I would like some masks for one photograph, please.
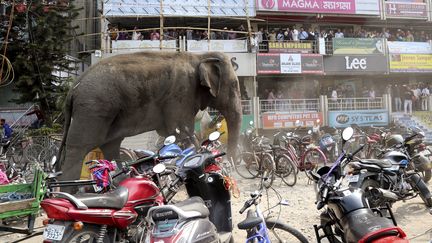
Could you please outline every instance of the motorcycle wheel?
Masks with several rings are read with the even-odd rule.
[[[409,181],[414,190],[414,191],[418,192],[419,195],[427,207],[432,207],[432,197],[431,193],[426,185],[419,175],[416,174],[411,176],[411,180]]]
[[[432,176],[432,169],[428,169],[424,171],[419,172],[421,173],[420,174],[424,182],[426,182],[430,181],[430,180]]]
[[[380,183],[377,181],[369,178],[363,181],[360,187],[363,190],[361,191],[367,192],[367,188],[371,187],[374,188],[380,188]],[[378,208],[381,204],[382,202],[383,201],[378,198],[372,197],[372,195],[368,193],[363,194],[368,201],[371,208]]]
[[[103,239],[99,239],[99,235],[100,227],[91,225],[92,226],[86,226],[80,231],[76,231],[72,229],[70,230],[74,231],[67,238],[63,238],[61,242],[72,243],[79,243],[83,242],[90,243],[95,243],[99,242],[106,243],[112,242],[107,234],[105,235]]]

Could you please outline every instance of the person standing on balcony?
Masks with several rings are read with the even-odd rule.
[[[159,40],[160,38],[160,34],[155,30],[154,29],[150,35],[150,40]]]
[[[401,112],[402,110],[401,92],[400,87],[396,84],[392,86],[392,95],[394,99],[395,107],[396,112]]]
[[[193,30],[189,29],[187,29],[186,32],[186,39],[189,40],[193,40]]]
[[[338,29],[338,31],[336,32],[334,37],[337,38],[344,38],[344,33],[340,30],[342,29]]]
[[[256,32],[256,36],[258,44],[261,44],[263,42],[263,38],[264,32],[263,28],[260,28],[258,32]]]
[[[231,29],[229,30],[233,32],[229,32],[228,35],[228,39],[231,40],[235,40],[237,38],[237,34],[234,32],[232,31],[234,31],[232,27]],[[258,35],[257,38],[259,38]],[[262,34],[261,37],[262,39]],[[257,33],[259,33],[258,31]]]
[[[140,40],[141,38],[141,33],[138,31],[136,30],[138,29],[135,25],[132,35],[132,40]]]
[[[287,41],[292,41],[293,39],[292,32],[288,27],[284,33],[284,40]]]
[[[412,33],[408,30],[406,33],[406,41],[409,42],[414,42],[414,37]]]
[[[428,102],[430,94],[430,92],[427,86],[428,85],[424,85],[422,90],[421,93],[421,105],[422,111],[427,111],[428,109]]]
[[[410,91],[409,86],[403,85],[404,91],[403,95],[404,101],[404,110],[405,114],[407,114],[411,115],[412,113],[412,102],[414,95],[414,94],[411,89]],[[409,109],[409,114],[408,112]]]
[[[293,41],[298,41],[299,39],[299,32],[294,25],[292,32],[292,37]]]
[[[309,35],[308,34],[304,29],[305,28],[301,27],[300,30],[298,37],[300,41],[303,41],[308,40]]]
[[[268,34],[268,38],[270,42],[272,42],[276,41],[276,33],[274,29],[271,31],[272,32]]]
[[[284,35],[282,30],[278,30],[280,31],[278,32],[277,37],[276,37],[278,42],[283,42],[284,40]]]

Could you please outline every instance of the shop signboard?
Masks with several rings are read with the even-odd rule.
[[[380,11],[380,7],[379,0],[257,0],[257,11],[268,11],[289,12],[312,13],[344,14],[352,14],[375,15],[379,15]]]
[[[245,40],[210,40],[210,50],[209,47],[209,41],[205,40],[187,40],[187,51],[190,52],[206,52],[210,51],[231,52],[247,52],[247,41]]]
[[[431,42],[411,42],[391,41],[387,42],[390,55],[391,54],[432,54]]]
[[[312,42],[303,42],[293,41],[291,42],[268,42],[269,46],[268,48],[270,53],[312,53],[313,49]]]
[[[142,16],[159,16],[162,12],[164,16],[192,17],[203,16],[207,17],[210,12],[210,16],[220,16],[224,17],[231,16],[238,17],[255,16],[255,1],[233,0],[214,0],[210,1],[206,0],[148,0],[144,1],[130,0],[105,0],[103,3],[103,15],[107,17],[116,16],[121,17],[131,16],[135,17]]]
[[[138,52],[141,51],[160,51],[160,41],[144,40],[118,40],[116,41],[112,41],[111,47],[113,53]],[[165,51],[176,51],[176,40],[163,40],[162,43],[162,49]]]
[[[311,127],[313,126],[317,119],[323,120],[321,112],[297,112],[293,113],[287,112],[271,112],[267,113],[262,113],[262,125],[264,129],[274,129],[291,128],[295,127],[296,120],[299,120],[302,126]]]
[[[318,54],[305,54],[265,53],[258,53],[257,56],[257,74],[282,74],[309,73],[316,74],[323,73],[323,56]]]
[[[432,72],[432,54],[390,54],[390,72],[415,72],[413,73],[420,72]]]
[[[384,39],[380,38],[333,38],[333,54],[377,54],[384,53]]]
[[[388,126],[389,122],[388,110],[351,110],[349,111],[329,111],[328,116],[328,120],[329,126],[334,127],[346,127],[351,125],[356,124],[360,126]]]
[[[387,61],[386,56],[374,54],[375,55],[350,55],[340,55],[326,56],[324,59],[324,70],[325,74],[383,74],[388,72]]]
[[[255,54],[253,53],[225,53],[230,59],[237,76],[256,76],[256,61]]]
[[[418,3],[398,2],[385,2],[385,9],[386,17],[389,18],[411,18],[409,19],[418,18],[423,19],[427,18],[427,7],[426,3]]]

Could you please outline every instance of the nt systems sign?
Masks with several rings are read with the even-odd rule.
[[[383,55],[332,55],[324,58],[324,72],[327,74],[343,74],[348,73],[353,74],[354,73],[362,74],[366,74],[370,73],[373,74],[386,73],[388,72],[387,63],[387,58]]]

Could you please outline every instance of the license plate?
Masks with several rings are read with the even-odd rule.
[[[58,225],[48,224],[46,228],[44,230],[43,237],[46,239],[50,240],[61,241],[64,233],[65,227],[65,226]]]
[[[357,182],[359,181],[359,175],[352,175],[347,177],[347,181],[350,183]]]

